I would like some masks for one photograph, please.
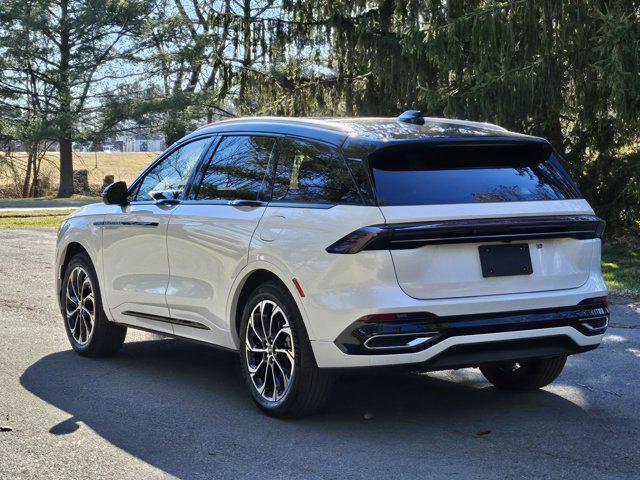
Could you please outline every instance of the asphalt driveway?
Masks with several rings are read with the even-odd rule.
[[[0,230],[0,424],[13,430],[0,433],[0,478],[259,478],[263,479],[492,478],[640,478],[640,304],[621,302],[613,305],[613,323],[601,348],[569,359],[564,373],[552,386],[537,392],[510,394],[491,389],[476,369],[421,375],[348,377],[339,383],[326,411],[315,417],[293,421],[272,420],[254,409],[241,381],[235,355],[131,330],[121,354],[113,359],[84,359],[74,354],[68,346],[52,289],[52,265],[55,231],[47,229]]]

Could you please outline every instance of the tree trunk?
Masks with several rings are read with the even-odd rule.
[[[43,192],[39,192],[38,185],[41,181],[39,177],[39,174],[43,156],[46,154],[46,143],[45,143],[42,151],[38,148],[37,154],[34,159],[33,168],[33,172],[32,183],[30,191],[30,197],[35,197],[37,193],[40,193],[42,195]]]
[[[564,135],[562,129],[559,112],[548,112],[546,126],[544,130],[544,136],[563,156],[565,152]]]
[[[244,0],[243,9],[242,32],[243,37],[242,41],[243,49],[243,54],[242,69],[240,73],[239,99],[239,103],[242,108],[246,108],[246,92],[249,74],[248,70],[252,62],[251,49],[251,5],[252,7],[251,0]]]
[[[74,193],[73,174],[72,139],[67,138],[59,139],[60,147],[60,183],[58,193],[58,198],[64,198],[69,197]]]
[[[353,90],[351,80],[348,79],[345,88],[345,112],[348,117],[353,117],[355,114],[353,102]]]
[[[33,148],[30,144],[27,149],[28,154],[27,159],[27,163],[24,181],[22,188],[22,197],[25,198],[28,196],[31,182],[32,163],[34,160]]]
[[[71,108],[72,106],[72,98],[70,78],[70,59],[71,51],[70,40],[69,9],[68,0],[61,0],[60,5],[61,12],[60,19],[60,43],[59,47],[60,53],[60,60],[58,89],[60,100],[59,116],[58,123],[59,121],[60,136],[59,140],[60,150],[60,181],[58,193],[58,197],[63,198],[70,197],[73,193],[73,168],[72,145],[72,131],[73,125]]]

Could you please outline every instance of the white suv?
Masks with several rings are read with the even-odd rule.
[[[127,328],[136,328],[238,351],[246,384],[259,408],[276,416],[302,415],[318,408],[327,397],[334,374],[351,369],[396,366],[421,371],[476,367],[497,387],[513,389],[540,388],[558,377],[568,355],[597,347],[609,322],[605,288],[600,269],[600,247],[604,224],[594,213],[559,163],[547,140],[513,133],[491,124],[427,118],[412,110],[397,118],[325,119],[257,118],[218,122],[190,134],[163,153],[129,188],[121,181],[104,190],[104,203],[86,206],[63,221],[57,241],[57,291],[68,337],[75,351],[88,357],[112,354],[122,346]]]

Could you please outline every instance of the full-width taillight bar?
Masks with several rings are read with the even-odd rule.
[[[574,215],[568,216],[521,217],[460,220],[452,220],[411,223],[385,224],[363,227],[347,235],[325,249],[328,253],[354,254],[364,250],[386,250],[418,248],[425,245],[463,243],[474,243],[496,241],[515,241],[557,238],[591,239],[603,237],[606,222],[594,215]]]

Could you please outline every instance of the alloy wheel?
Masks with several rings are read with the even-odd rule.
[[[96,307],[94,290],[88,273],[83,267],[77,266],[72,271],[67,280],[65,299],[66,313],[66,319],[70,334],[79,345],[84,346],[88,344],[92,335],[95,322]]]
[[[245,350],[248,373],[255,389],[262,398],[270,402],[277,402],[283,399],[291,388],[295,367],[295,353],[291,327],[287,318],[281,307],[271,300],[262,300],[253,308],[248,321],[245,336]]]

